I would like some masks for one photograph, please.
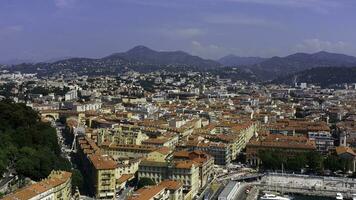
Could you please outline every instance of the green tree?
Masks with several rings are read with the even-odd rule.
[[[323,164],[323,157],[320,153],[316,152],[300,152],[291,154],[291,152],[278,150],[262,150],[258,152],[259,159],[260,158],[262,162],[261,168],[265,169],[274,170],[282,170],[282,163],[284,166],[284,170],[299,171],[308,165],[311,170],[317,171],[321,171]]]
[[[342,169],[342,165],[339,158],[335,155],[328,155],[326,159],[324,161],[324,165],[325,169],[330,169],[328,170],[335,171],[340,170]]]
[[[36,181],[37,181],[48,176],[52,169],[58,169],[70,171],[71,167],[69,161],[62,157],[61,157],[55,129],[48,124],[40,121],[39,114],[24,104],[19,104],[7,101],[1,101],[0,106],[0,174],[4,173],[8,167],[14,168],[21,177],[28,177]]]
[[[315,171],[321,171],[323,168],[323,160],[324,160],[322,155],[320,153],[316,152],[315,152],[309,151],[311,152],[306,153],[307,165],[308,163],[309,168]]]
[[[286,169],[294,171],[300,171],[301,169],[306,167],[307,162],[305,154],[301,153],[293,157],[290,157],[287,162],[286,165]]]
[[[83,192],[84,185],[84,181],[82,173],[77,169],[73,169],[75,170],[72,170],[72,187],[74,190],[77,186],[81,192],[82,190]]]
[[[0,151],[0,178],[1,176],[5,171],[8,164],[7,161],[7,157],[4,151]]]
[[[153,180],[149,178],[144,177],[140,179],[139,178],[138,184],[138,188],[140,188],[151,185],[155,185],[156,184],[154,180],[153,182]]]

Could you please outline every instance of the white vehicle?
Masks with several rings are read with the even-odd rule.
[[[341,193],[337,193],[336,196],[336,200],[343,200],[343,195]]]
[[[291,200],[291,198],[287,197],[278,196],[274,194],[265,193],[261,198],[260,196],[260,200]]]
[[[352,194],[352,200],[356,200],[356,194]]]

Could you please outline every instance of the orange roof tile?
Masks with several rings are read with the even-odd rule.
[[[115,169],[117,166],[117,164],[111,157],[107,156],[99,155],[91,154],[93,155],[89,155],[89,159],[94,166],[97,170],[108,170]]]
[[[124,175],[120,176],[121,177],[117,180],[119,184],[123,183],[132,179],[133,177],[134,179],[134,174],[122,174]]]
[[[356,156],[356,154],[353,150],[352,148],[343,146],[338,146],[337,148],[336,146],[336,150],[335,148],[337,154],[339,155],[341,154],[348,153],[352,155],[352,156]]]
[[[142,188],[136,191],[132,196],[127,199],[129,200],[148,200],[152,199],[152,198],[163,190],[165,189],[165,187],[161,185],[155,185],[157,186],[145,187],[147,188]]]
[[[183,184],[179,181],[169,180],[165,180],[160,183],[158,184],[161,185],[170,190],[177,190],[183,186]]]
[[[52,172],[48,178],[43,180],[42,181],[18,190],[2,198],[4,200],[27,200],[35,197],[59,185],[64,183],[70,179],[72,174],[69,172],[60,171],[56,172],[57,171],[52,171]]]

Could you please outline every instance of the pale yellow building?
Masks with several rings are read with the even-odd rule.
[[[147,187],[137,190],[134,194],[129,197],[129,200],[184,200],[182,183],[178,181],[169,180],[165,180],[156,185]]]
[[[47,184],[52,186],[53,188],[54,200],[61,200],[70,199],[71,195],[71,178],[72,174],[70,172],[60,171],[52,171],[51,173],[45,181],[44,179],[44,184]]]
[[[142,144],[146,145],[150,145],[158,147],[167,147],[173,149],[174,149],[176,144],[178,144],[179,138],[177,134],[173,135],[174,134],[167,134],[167,135],[156,137],[158,138],[150,138],[143,141],[142,140]]]
[[[19,189],[12,193],[5,196],[2,200],[70,200],[72,196],[71,191],[71,183],[72,175],[70,172],[60,171],[52,171],[50,175],[45,179],[37,183],[31,185],[24,188]]]
[[[258,124],[259,123],[255,122],[248,121],[240,124],[225,122],[220,124],[210,131],[210,135],[206,137],[213,141],[219,141],[225,143],[229,145],[231,150],[231,160],[236,160],[239,154],[246,146],[250,139],[254,136],[258,129]]]
[[[161,182],[160,185],[164,186],[169,192],[169,200],[182,200],[184,199],[183,192],[183,184],[179,181],[167,180],[165,180]]]
[[[111,156],[115,159],[121,158],[125,158],[129,157],[132,158],[136,158],[147,157],[149,153],[153,152],[153,151],[157,150],[157,147],[146,145],[121,145],[107,144],[102,143],[100,147],[103,153],[107,154]]]
[[[169,197],[169,192],[164,186],[160,185],[155,185],[153,186],[142,188],[138,190],[132,195],[127,199],[129,200],[169,200],[170,196]]]
[[[116,175],[115,177],[116,171],[117,163],[109,157],[108,156],[93,154],[89,156],[89,160],[92,166],[90,172],[91,170],[90,184],[92,185],[93,195],[94,195],[96,199],[114,199],[115,197],[116,185]]]
[[[121,145],[141,145],[143,140],[147,140],[148,136],[143,133],[139,127],[131,125],[122,125],[112,128],[104,128],[98,129],[96,130],[98,134],[98,145],[100,145],[105,142],[109,142],[110,144]]]
[[[149,178],[158,183],[163,181],[167,179],[181,182],[183,185],[183,191],[187,196],[187,193],[190,197],[194,197],[198,193],[200,185],[199,170],[199,164],[193,161],[187,160],[187,161],[161,162],[149,160],[144,160],[139,164],[138,177],[139,179],[144,177]]]
[[[193,161],[198,164],[199,168],[200,187],[204,187],[213,177],[214,171],[214,158],[208,154],[198,150],[190,152],[186,151],[178,151],[173,153],[173,159],[176,160],[189,160]]]
[[[141,161],[141,159],[131,159],[128,158],[124,159],[120,159],[116,160],[117,164],[116,173],[116,179],[119,179],[122,175],[127,174],[134,174],[138,171],[139,165],[139,164]]]
[[[171,150],[167,147],[162,147],[148,154],[146,159],[148,160],[160,162],[165,162],[168,158],[169,154],[170,156]]]
[[[199,167],[197,163],[193,161],[176,161],[173,166],[170,178],[169,179],[178,181],[182,182],[183,186],[183,191],[184,193],[188,193],[191,198],[192,198],[198,193],[200,185],[199,172]]]

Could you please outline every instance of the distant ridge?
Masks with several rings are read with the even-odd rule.
[[[125,52],[115,53],[105,57],[96,59],[92,58],[72,58],[60,60],[52,63],[45,62],[37,63],[26,63],[10,66],[1,66],[1,69],[6,69],[10,71],[18,71],[26,73],[36,73],[40,75],[51,75],[59,72],[66,73],[74,72],[83,75],[111,75],[129,70],[135,70],[141,72],[149,72],[158,70],[181,71],[191,70],[198,71],[205,71],[220,70],[223,65],[215,61],[194,56],[182,51],[156,51],[141,45],[133,48]],[[308,69],[330,67],[356,67],[356,57],[346,55],[321,51],[313,54],[303,53],[297,53],[283,57],[262,58],[256,57],[245,57],[230,56],[220,59],[220,62],[224,63],[221,59],[226,61],[224,65],[233,65],[231,67],[237,67],[243,69],[233,71],[228,77],[236,76],[241,77],[244,75],[251,77],[255,80],[266,81],[270,81],[289,76]],[[227,60],[234,60],[234,63],[227,63]],[[317,71],[310,71],[310,73],[316,73]],[[223,73],[227,74],[228,69]]]
[[[298,53],[294,54],[284,57],[273,57],[258,64],[253,65],[250,68],[256,75],[262,79],[267,80],[271,80],[281,76],[283,76],[305,70],[320,67],[349,67],[356,66],[356,57],[346,55],[342,54],[332,53],[323,51],[311,54],[303,53]]]
[[[8,60],[0,61],[0,64],[7,65],[15,65],[23,63],[35,63],[35,61],[30,59],[10,59],[12,60]]]
[[[97,59],[89,58],[71,58],[60,60],[53,62],[31,63],[27,64],[25,63],[9,67],[8,70],[15,71],[19,71],[29,73],[37,73],[41,75],[44,75],[56,73],[60,71],[74,72],[82,74],[88,74],[92,75],[99,74],[111,74],[121,72],[121,71],[131,69],[139,71],[152,71],[161,69],[174,70],[185,68],[197,70],[207,70],[222,66],[221,64],[215,61],[201,58],[197,56],[194,56],[182,51],[156,51],[141,45],[133,48],[125,52],[119,53],[115,53],[105,57]]]
[[[329,87],[333,85],[348,83],[356,83],[356,64],[355,67],[322,67],[309,69],[305,70],[286,76],[278,78],[272,81],[272,83],[294,85],[295,83],[299,83],[303,82],[318,85],[322,87]]]
[[[140,45],[133,48],[123,53],[115,53],[107,57],[102,58],[105,59],[111,59],[120,58],[132,62],[137,62],[150,64],[157,65],[178,65],[193,66],[201,68],[210,68],[220,66],[220,63],[215,61],[201,58],[197,56],[193,56],[185,52],[181,51],[156,51],[144,46]]]
[[[225,66],[249,66],[253,65],[258,64],[268,59],[269,58],[253,57],[242,57],[234,55],[229,55],[224,57],[223,57],[218,60],[218,62]]]

